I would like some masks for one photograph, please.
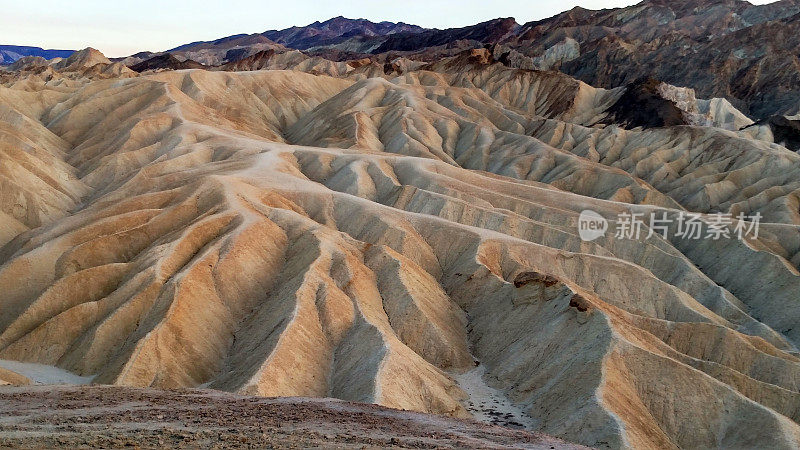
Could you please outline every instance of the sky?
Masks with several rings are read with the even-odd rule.
[[[161,51],[194,41],[211,40],[239,33],[259,33],[272,29],[281,29],[296,25],[300,26],[338,16],[369,19],[373,21],[400,21],[431,28],[460,27],[499,17],[514,17],[520,23],[552,16],[575,6],[593,9],[627,6],[640,2],[636,0],[397,0],[390,1],[362,0],[315,1],[309,0],[215,0],[211,1],[163,0],[0,0],[0,44],[33,46],[60,49],[80,49],[92,46],[110,57],[126,56],[144,50]],[[750,0],[757,4],[769,3],[775,0]]]

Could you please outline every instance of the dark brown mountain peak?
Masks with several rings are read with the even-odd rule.
[[[478,44],[491,44],[500,42],[511,36],[519,29],[519,25],[514,18],[498,18],[470,26],[440,30],[430,30],[414,34],[400,33],[388,36],[382,45],[373,52],[378,53],[393,51],[415,51],[430,47],[445,45],[461,40],[466,41],[473,41]]]
[[[365,18],[351,19],[340,16],[321,22],[317,21],[306,26],[288,28],[281,30],[270,30],[261,34],[267,38],[291,48],[303,50],[322,45],[333,45],[353,37],[360,37],[364,38],[390,35],[398,33],[417,33],[426,30],[421,27],[400,22],[373,22]]]
[[[610,123],[615,123],[627,128],[634,128],[639,127],[648,128],[669,126],[686,125],[683,113],[673,102],[663,97],[659,91],[662,82],[651,77],[645,77],[635,81],[628,86],[625,92],[609,110]]]
[[[228,71],[242,71],[259,70],[265,68],[270,60],[276,53],[274,49],[268,49],[256,53],[240,60],[230,62],[220,67],[221,70]]]
[[[203,68],[204,65],[192,60],[181,60],[179,59],[171,53],[163,53],[165,54],[158,55],[129,67],[132,70],[136,72],[142,72],[149,70],[168,69],[173,70],[192,69]]]

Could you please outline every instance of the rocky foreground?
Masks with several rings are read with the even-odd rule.
[[[0,447],[27,448],[115,448],[124,447],[147,448],[365,448],[387,447],[400,448],[471,448],[572,449],[585,448],[539,434],[447,418],[328,399],[268,398],[242,396],[207,390],[188,390],[166,391],[112,387],[63,387],[39,386],[22,388],[0,387]]]

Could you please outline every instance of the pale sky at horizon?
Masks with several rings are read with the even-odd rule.
[[[612,8],[636,4],[641,0],[546,0],[542,1],[520,0],[405,0],[382,3],[374,0],[343,0],[335,2],[324,2],[305,0],[280,1],[268,0],[191,1],[183,0],[141,0],[134,2],[99,0],[74,0],[69,2],[53,0],[0,0],[0,44],[62,49],[80,49],[92,46],[110,57],[126,56],[144,50],[161,51],[194,41],[211,40],[239,33],[260,33],[267,30],[307,25],[317,20],[322,21],[341,15],[350,18],[364,18],[374,21],[400,21],[431,28],[460,27],[499,17],[515,17],[519,23],[545,18],[576,6],[592,9]],[[776,0],[749,0],[755,4],[766,4]]]

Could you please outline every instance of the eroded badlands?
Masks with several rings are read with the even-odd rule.
[[[313,73],[303,68],[241,72],[190,70],[136,74],[93,57],[4,81],[0,101],[0,359],[52,365],[102,384],[158,388],[203,387],[264,396],[328,397],[467,418],[469,397],[455,379],[481,364],[485,383],[526,414],[529,429],[597,447],[794,447],[800,444],[800,307],[800,156],[751,132],[704,125],[630,130],[608,122],[609,110],[624,90],[599,90],[557,73],[518,70],[480,60],[480,52],[392,75],[369,65]],[[578,214],[589,208],[610,219],[629,211],[677,217],[681,212],[762,214],[759,239],[686,240],[670,236],[623,240],[610,235],[588,243],[578,237]]]

